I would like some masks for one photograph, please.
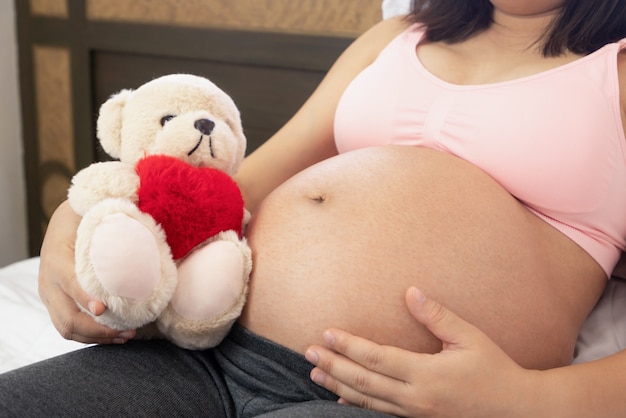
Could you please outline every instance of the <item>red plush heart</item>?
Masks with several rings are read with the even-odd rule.
[[[198,245],[221,231],[233,230],[241,235],[244,206],[242,195],[237,185],[230,176],[216,169],[194,167],[174,157],[160,155],[145,157],[136,164],[136,171],[141,179],[138,191],[138,206],[140,210],[151,215],[164,230],[174,259],[182,258]]]

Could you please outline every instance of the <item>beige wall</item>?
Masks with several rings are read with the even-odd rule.
[[[107,20],[204,27],[258,31],[341,36],[353,37],[359,35],[381,19],[381,0],[186,0],[182,2],[178,0],[94,0],[87,0],[87,17],[91,20]],[[52,0],[30,0],[38,2]]]
[[[381,19],[381,0],[184,0],[85,0],[87,19],[95,21],[99,20],[135,22],[181,26],[190,26],[259,31],[355,37]],[[52,17],[66,18],[68,14],[67,0],[30,0],[30,6],[33,14]],[[396,3],[409,0],[384,0],[394,8]]]
[[[0,93],[0,138],[0,266],[25,258],[27,254],[27,235],[24,170],[23,165],[23,151],[21,137],[21,120],[18,93],[19,89],[17,71],[17,51],[14,2],[10,0],[0,0]]]

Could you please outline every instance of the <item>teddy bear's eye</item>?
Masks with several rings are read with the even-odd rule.
[[[161,126],[165,126],[164,125],[175,117],[174,115],[167,115],[163,117],[162,117],[160,121]]]

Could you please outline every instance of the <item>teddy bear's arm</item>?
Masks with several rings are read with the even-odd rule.
[[[137,191],[139,184],[139,178],[133,165],[115,161],[94,163],[80,171],[72,178],[72,183],[68,192],[68,198],[70,205],[75,212],[81,216],[85,214],[92,206],[106,198],[123,198],[135,203],[137,202]]]

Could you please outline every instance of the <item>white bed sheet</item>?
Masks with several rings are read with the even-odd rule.
[[[31,258],[0,269],[0,373],[86,346],[83,344],[63,339],[57,332],[50,320],[47,311],[38,296],[37,283],[39,258]],[[589,361],[609,355],[626,348],[626,281],[611,280],[602,298],[586,322],[580,335],[576,350],[575,362]]]
[[[609,281],[602,297],[587,319],[579,335],[577,342],[574,363],[582,363],[598,359],[619,352],[626,348],[626,280],[619,278],[614,278]]]
[[[39,258],[32,258],[9,265],[0,269],[0,373],[6,371],[66,352],[86,346],[80,343],[63,339],[54,327],[43,304],[38,296],[37,285]]]

